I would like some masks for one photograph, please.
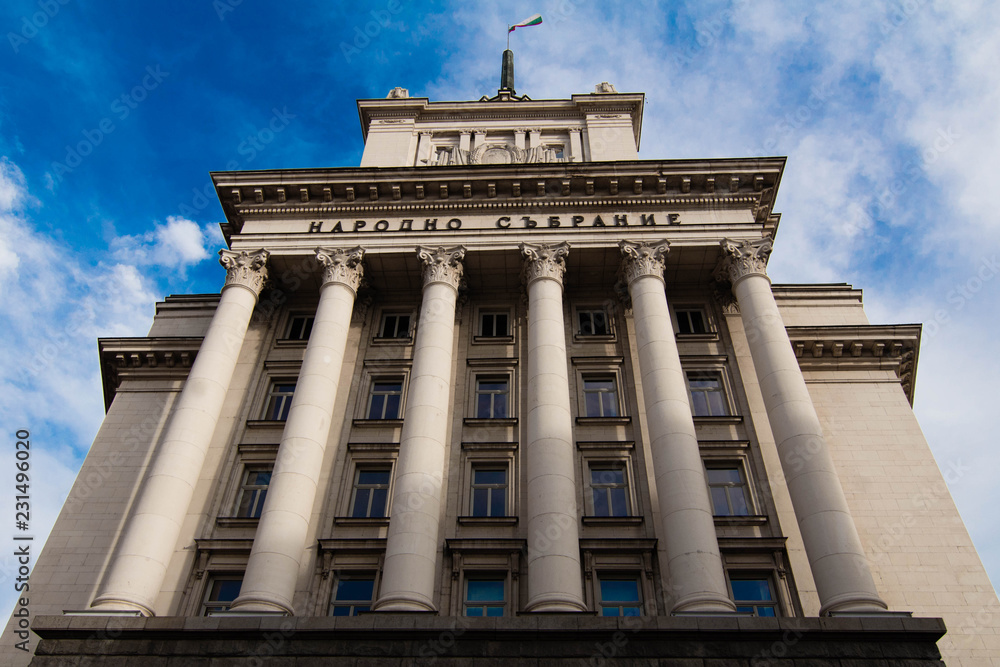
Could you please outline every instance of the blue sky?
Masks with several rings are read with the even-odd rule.
[[[211,170],[357,166],[363,149],[355,98],[383,97],[395,85],[435,100],[471,100],[496,91],[506,26],[540,11],[546,22],[514,34],[517,90],[539,100],[589,92],[601,81],[647,95],[640,156],[647,159],[787,155],[788,163],[776,210],[784,214],[769,271],[775,282],[849,282],[863,290],[872,323],[925,323],[916,390],[916,413],[994,582],[1000,582],[999,485],[995,483],[995,381],[1000,374],[991,332],[1000,330],[997,282],[1000,231],[992,192],[1000,172],[1000,4],[984,2],[852,1],[819,4],[762,0],[619,3],[549,0],[469,3],[402,0],[268,3],[256,0],[208,0],[184,2],[89,2],[81,0],[9,0],[0,7],[0,310],[4,343],[0,348],[0,422],[11,441],[17,428],[33,433],[33,527],[39,538],[48,531],[103,417],[96,338],[146,334],[156,301],[171,293],[218,292],[224,275],[216,260],[222,211],[209,186]],[[10,560],[0,558],[0,608],[11,607]],[[13,507],[13,490],[0,487],[0,506]]]

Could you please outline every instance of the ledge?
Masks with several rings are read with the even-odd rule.
[[[256,527],[259,523],[259,517],[216,517],[216,525],[220,527]]]
[[[106,412],[110,407],[118,387],[126,379],[159,379],[182,380],[186,378],[203,341],[202,337],[148,337],[144,338],[98,338],[98,345]]]
[[[739,415],[721,415],[719,416],[694,416],[693,419],[695,424],[719,424],[723,425],[728,424],[739,424],[743,423],[743,417]]]
[[[389,526],[389,517],[334,517],[334,524],[338,526]]]
[[[467,426],[516,426],[518,422],[518,418],[463,418],[463,424]]]
[[[768,521],[767,515],[747,515],[733,516],[715,515],[713,519],[716,526],[753,526],[766,525]]]
[[[631,423],[631,416],[616,416],[614,417],[577,417],[575,421],[580,425],[623,425]]]
[[[354,419],[351,424],[356,427],[402,427],[403,423],[403,419],[384,419],[380,420],[372,419]]]
[[[469,516],[460,516],[456,519],[460,525],[482,525],[505,526],[513,526],[518,524],[518,516],[489,517]]]
[[[644,520],[643,516],[583,516],[582,521],[583,525],[587,525],[596,526],[600,525],[615,526],[625,526],[642,525]]]

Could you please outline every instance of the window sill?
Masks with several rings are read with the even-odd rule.
[[[255,517],[217,517],[216,522],[217,526],[222,527],[256,527],[259,523],[259,518]]]
[[[400,427],[404,424],[402,419],[353,419],[352,425],[358,427]]]
[[[283,429],[286,422],[285,420],[266,420],[262,419],[260,420],[247,420],[246,424],[247,428],[281,428]]]
[[[389,526],[389,517],[334,517],[334,524],[340,526]]]
[[[473,344],[484,344],[507,345],[513,344],[514,340],[514,336],[480,336],[478,335],[473,337]]]
[[[371,340],[373,345],[412,345],[413,341],[413,336],[407,337],[399,337],[391,338],[375,337]]]
[[[309,339],[277,339],[275,342],[275,346],[281,348],[287,347],[288,348],[306,348]]]
[[[615,334],[578,334],[574,334],[574,341],[584,343],[582,342],[597,343],[608,343],[615,342],[616,338]]]
[[[457,518],[459,525],[482,525],[505,526],[513,526],[518,524],[518,516],[489,517],[469,516],[460,516]]]
[[[515,426],[518,422],[517,418],[464,418],[463,421],[464,425],[471,426]]]
[[[631,423],[631,416],[614,416],[612,417],[576,417],[576,423],[582,425],[621,425]]]
[[[583,516],[582,521],[584,525],[614,525],[618,526],[629,525],[642,525],[643,521],[643,516]]]
[[[743,417],[739,415],[702,416],[696,416],[693,417],[695,424],[739,424],[743,422]]]
[[[713,518],[716,526],[755,526],[766,525],[769,518],[765,515],[715,515]]]
[[[699,334],[693,333],[686,334],[680,333],[676,333],[675,336],[677,342],[714,342],[719,340],[719,336],[717,332],[710,332],[708,333],[703,333]]]

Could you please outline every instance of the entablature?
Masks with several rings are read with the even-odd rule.
[[[98,342],[105,406],[108,410],[119,386],[125,379],[157,379],[182,380],[186,378],[203,340],[203,337],[165,337],[161,338],[100,338]]]

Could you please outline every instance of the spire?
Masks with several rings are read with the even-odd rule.
[[[509,48],[503,52],[500,91],[508,91],[512,95],[516,94],[514,87],[514,66],[513,53]]]

